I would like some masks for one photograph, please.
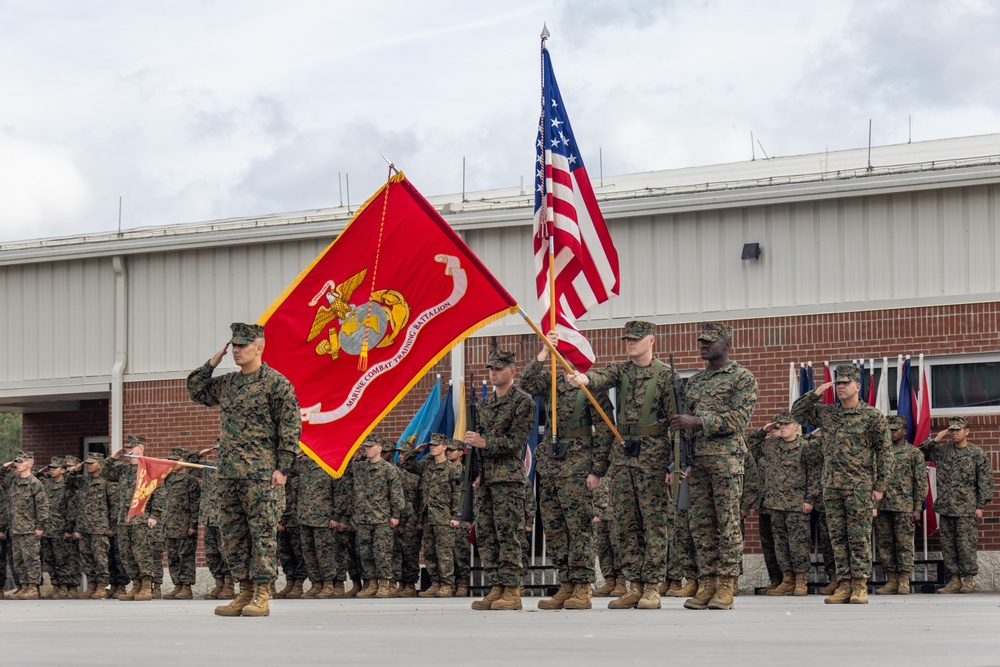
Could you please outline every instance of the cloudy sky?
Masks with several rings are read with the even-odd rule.
[[[749,160],[751,131],[771,157],[866,146],[871,117],[875,145],[907,142],[911,116],[913,141],[1000,132],[1000,4],[986,0],[737,1],[733,0],[549,0],[383,2],[222,0],[108,0],[98,3],[73,0],[0,1],[0,242],[117,229],[119,197],[123,197],[123,228],[173,224],[339,205],[346,196],[337,183],[349,176],[351,202],[361,202],[386,179],[385,153],[426,196],[461,192],[463,156],[468,190],[515,186],[531,173],[539,94],[538,34],[547,22],[554,68],[586,163],[596,177],[600,150],[606,175]]]

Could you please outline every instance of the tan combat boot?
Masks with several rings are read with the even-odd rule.
[[[898,581],[897,593],[901,595],[909,595],[911,592],[911,578],[912,572],[904,570],[899,572]]]
[[[241,615],[247,617],[262,617],[269,616],[269,607],[270,583],[264,584],[255,584],[253,594],[250,602],[242,608]]]
[[[740,596],[740,591],[739,576],[735,576],[733,583],[733,596]]]
[[[847,603],[851,600],[852,587],[852,583],[850,579],[839,580],[836,588],[832,594],[824,599],[824,604],[840,604]]]
[[[481,600],[477,600],[473,602],[471,608],[474,610],[490,610],[493,603],[501,598],[504,592],[505,586],[494,585],[486,596]]]
[[[682,581],[680,580],[670,580],[666,591],[662,594],[671,597],[677,597],[676,593],[683,588]]]
[[[276,591],[273,597],[276,599],[282,599],[286,598],[287,594],[291,591],[294,585],[294,579],[286,577],[286,581],[284,587],[280,591]]]
[[[39,591],[37,585],[26,585],[17,599],[24,600],[35,600],[39,599]]]
[[[415,586],[415,584],[409,583],[402,587],[399,593],[399,597],[409,598],[418,596]],[[453,595],[454,592],[454,587],[448,587],[451,591]],[[437,597],[445,597],[441,595],[437,595]]]
[[[611,592],[610,597],[621,597],[626,595],[628,589],[627,584],[627,579],[623,576],[619,576],[616,581],[615,589]]]
[[[974,585],[974,575],[968,575],[962,578],[962,584],[959,593],[964,594],[971,594],[975,592]]]
[[[819,594],[827,596],[832,595],[836,590],[838,586],[838,581],[835,574],[835,570],[826,570],[828,577],[828,584],[817,591]]]
[[[644,585],[642,582],[632,581],[628,592],[620,597],[611,601],[608,606],[608,609],[632,609],[636,608],[644,592]]]
[[[72,585],[67,587],[67,599],[77,599],[80,593],[78,585]]]
[[[616,580],[609,577],[604,579],[604,585],[593,590],[592,597],[609,597],[616,585]]]
[[[378,579],[377,585],[376,592],[373,597],[383,599],[392,597],[392,593],[389,588],[389,580],[385,579]]]
[[[718,576],[698,578],[698,589],[695,595],[684,603],[684,607],[689,609],[698,610],[707,609],[709,603],[715,596],[718,585]]]
[[[193,595],[192,588],[190,584],[185,584],[181,586],[181,590],[175,595],[174,599],[187,600],[193,599]]]
[[[868,600],[867,579],[861,578],[854,578],[852,581],[852,588],[850,600],[850,604],[867,604]]]
[[[592,608],[592,590],[590,584],[576,584],[573,596],[566,600],[563,605],[563,609],[570,610],[583,610]]]
[[[453,597],[455,588],[451,585],[446,584],[441,586],[435,597],[444,598]]]
[[[136,594],[139,590],[141,586],[141,582],[138,580],[133,580],[131,590],[122,592],[119,596],[119,601],[134,601]]]
[[[352,586],[349,590],[345,590],[345,597],[350,598],[356,598],[362,589],[361,582],[358,582],[352,582]]]
[[[301,597],[304,599],[311,599],[316,598],[323,589],[325,583],[321,581],[311,582],[310,588],[303,593]]]
[[[162,599],[161,583],[151,582],[151,599]]]
[[[793,594],[795,596],[804,596],[808,595],[808,572],[795,573],[795,586]]]
[[[335,581],[333,588],[333,593],[332,597],[336,599],[341,599],[346,597],[345,586],[344,581]]]
[[[108,598],[108,593],[107,588],[103,585],[98,585],[95,591],[91,596],[90,599],[95,600],[104,600]]]
[[[222,591],[225,584],[225,579],[215,578],[215,587],[204,595],[204,599],[218,599],[219,595]]]
[[[490,609],[493,610],[522,610],[522,604],[519,586],[504,586],[504,592],[500,598],[492,603]]]
[[[96,582],[90,581],[87,588],[80,594],[80,599],[88,599],[93,596],[96,590],[97,586]],[[21,592],[24,587],[19,587],[18,591],[15,592],[11,597],[14,599],[19,599],[18,596]]]
[[[575,584],[564,581],[552,598],[544,599],[538,601],[538,609],[543,610],[551,610],[562,609],[566,600],[573,596],[575,592]]]
[[[882,595],[897,594],[898,586],[898,576],[896,572],[892,571],[887,571],[886,574],[887,577],[886,582],[882,587],[877,588],[874,592],[877,595]]]
[[[284,595],[288,599],[300,599],[304,594],[303,588],[305,581],[297,579],[293,581],[292,588]]]
[[[687,580],[687,584],[681,587],[677,590],[673,592],[668,591],[668,595],[672,597],[692,597],[697,593],[698,587],[697,579],[692,578]]]
[[[658,587],[658,594],[662,597],[666,594],[670,586],[671,581],[665,581],[660,583]]]
[[[234,581],[231,576],[226,576],[224,579],[224,585],[222,590],[219,594],[218,599],[223,600],[231,600],[236,597]]]
[[[374,596],[378,590],[378,585],[379,581],[376,579],[368,579],[364,588],[357,595],[358,598],[370,598]]]
[[[239,594],[227,605],[217,606],[214,611],[215,615],[230,617],[240,616],[243,610],[253,599],[255,592],[255,584],[249,580],[241,580],[239,586],[240,587]]]
[[[315,599],[329,599],[333,597],[334,593],[334,585],[335,585],[333,581],[324,581],[323,587],[317,595]]]
[[[137,601],[148,601],[153,599],[152,581],[149,579],[142,579],[139,591],[135,593],[134,600]]]
[[[734,608],[734,588],[736,577],[732,576],[718,576],[718,585],[715,594],[706,606],[710,609],[719,610],[729,610]]]
[[[771,595],[772,591],[777,589],[783,582],[783,577],[778,579],[770,579],[770,584],[765,590],[765,595]]]
[[[162,599],[174,599],[180,592],[183,587],[179,584],[174,584],[174,588],[170,591],[162,594]]]
[[[468,597],[469,593],[468,589],[468,585],[466,583],[462,583],[457,586],[455,594],[455,597]]]
[[[57,600],[66,599],[68,596],[68,587],[64,585],[60,585],[53,595],[53,599]]]
[[[951,575],[949,582],[943,587],[935,591],[939,594],[951,594],[958,593],[961,588],[961,581],[958,575]]]
[[[418,593],[418,596],[421,597],[427,598],[436,596],[441,587],[438,581],[434,581],[429,588]]]
[[[655,583],[645,583],[643,593],[636,606],[637,609],[661,609],[660,592],[659,584]]]
[[[791,572],[784,572],[781,583],[776,587],[768,590],[766,594],[769,596],[789,596],[794,593],[795,585],[795,575]]]

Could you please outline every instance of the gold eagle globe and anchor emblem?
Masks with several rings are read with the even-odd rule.
[[[354,356],[361,355],[363,350],[390,347],[409,321],[410,309],[403,295],[397,290],[383,289],[372,292],[367,300],[359,304],[351,303],[351,298],[356,289],[362,284],[367,274],[367,268],[338,284],[329,279],[309,303],[310,307],[318,306],[310,331],[306,340],[310,342],[325,334],[315,347],[316,354],[322,356],[330,355],[331,360],[338,360],[341,351]],[[327,304],[319,305],[324,299]]]

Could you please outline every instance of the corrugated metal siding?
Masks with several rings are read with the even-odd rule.
[[[328,241],[303,241],[264,245],[240,246],[136,256],[129,259],[129,353],[128,374],[171,373],[192,369],[206,360],[228,340],[230,323],[234,321],[254,322],[292,280],[328,245]]]
[[[114,275],[110,259],[99,259],[0,267],[0,338],[0,382],[26,382],[65,378],[78,378],[108,376],[113,362],[114,292]]]
[[[796,307],[864,308],[865,303],[949,297],[970,299],[999,292],[995,257],[1000,256],[1000,215],[995,204],[999,186],[980,186],[877,196],[616,219],[609,223],[621,259],[622,297],[597,309],[581,321],[581,326],[635,317],[698,317],[702,313],[719,313],[736,318],[747,312],[781,308],[793,315]],[[466,240],[531,315],[536,314],[530,228],[466,231]],[[740,260],[743,243],[760,242],[763,256],[757,261]],[[524,327],[517,318],[507,318],[483,331],[486,335]]]

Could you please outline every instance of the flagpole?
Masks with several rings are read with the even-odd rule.
[[[548,276],[550,305],[549,310],[549,321],[550,331],[556,331],[556,301],[554,261],[555,255],[554,229],[550,226],[549,221],[548,193],[544,192],[542,198],[542,206],[544,215],[540,216],[545,224],[546,233],[548,237]],[[553,444],[557,444],[557,361],[554,354],[551,359],[550,368],[551,383],[550,390],[550,408],[551,412],[550,425],[550,437]],[[550,34],[544,23],[540,39],[541,116],[542,132],[542,150],[545,150],[545,115],[546,107],[545,98],[544,59],[545,43]]]
[[[137,455],[129,454],[125,454],[124,457],[131,458],[145,458],[151,460],[164,462],[177,465],[181,467],[186,467],[200,469],[216,469],[216,466],[209,466],[200,464],[196,464],[179,461],[175,461],[167,459],[160,459],[152,457],[141,457]]]
[[[574,373],[575,371],[565,359],[551,343],[536,324],[530,318],[523,308],[519,306],[519,312],[523,318],[549,349],[554,358],[557,358],[567,372]],[[586,386],[581,385],[578,389],[581,389],[609,428],[619,444],[625,441],[608,416],[591,393]]]

